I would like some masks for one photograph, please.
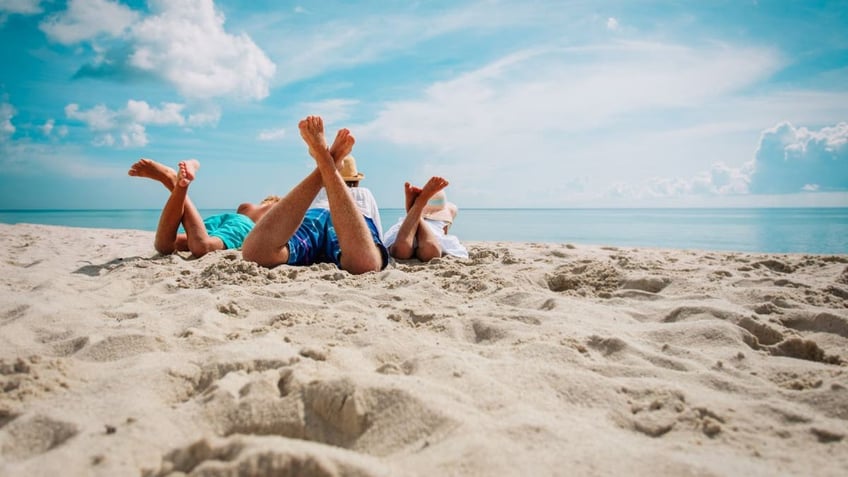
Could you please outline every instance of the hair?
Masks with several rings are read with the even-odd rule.
[[[282,197],[275,195],[270,195],[265,198],[264,198],[260,204],[261,205],[276,203],[282,199]]]

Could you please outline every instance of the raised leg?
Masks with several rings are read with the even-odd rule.
[[[256,224],[245,240],[242,247],[243,259],[255,262],[262,266],[271,267],[286,263],[289,257],[288,242],[300,225],[310,205],[320,191],[322,184],[320,172],[316,168],[284,197],[273,206]],[[339,157],[339,162],[345,156],[341,155],[342,143],[349,142],[345,155],[350,152],[353,143],[353,139],[348,130],[342,128],[339,132],[333,145],[335,152],[334,157]],[[326,151],[326,143],[321,148]]]
[[[337,234],[341,250],[340,263],[341,267],[352,274],[359,274],[371,271],[379,271],[382,267],[382,257],[363,216],[353,199],[333,157],[325,145],[322,119],[317,116],[310,116],[300,122],[299,127],[303,138],[309,147],[317,164],[330,206],[331,217]],[[354,136],[348,136],[352,147]]]
[[[408,259],[414,256],[420,260],[425,262],[441,256],[442,251],[437,237],[423,219],[423,211],[428,200],[439,191],[448,186],[448,181],[441,177],[434,176],[420,190],[407,183],[405,185],[405,191],[407,207],[407,214],[398,231],[396,241],[389,249],[389,253],[394,257],[400,259]],[[417,247],[413,246],[417,240]]]

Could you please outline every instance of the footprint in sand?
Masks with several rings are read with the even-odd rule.
[[[677,390],[657,389],[633,390],[624,388],[621,392],[627,397],[628,410],[614,414],[614,419],[623,427],[628,428],[653,438],[660,438],[674,429],[699,431],[708,437],[712,438],[722,432],[722,425],[726,421],[720,415],[704,407],[693,407],[687,402],[684,394]]]
[[[0,326],[4,326],[17,320],[24,316],[31,306],[27,305],[19,305],[9,310],[3,311],[0,315]]]
[[[135,334],[112,336],[107,337],[102,340],[89,344],[78,353],[78,358],[99,362],[114,361],[141,354],[151,352],[167,350],[167,345],[161,338],[153,336]]]
[[[361,385],[348,378],[311,380],[307,382],[291,366],[277,370],[247,373],[240,371],[223,376],[198,397],[202,405],[203,417],[211,423],[222,437],[235,434],[256,435],[273,435],[325,444],[355,450],[366,448],[370,454],[383,455],[393,452],[430,435],[453,421],[442,412],[422,401],[409,392],[393,385],[398,377],[391,375],[380,375],[385,385]]]
[[[848,318],[827,312],[822,312],[811,316],[798,314],[793,316],[791,315],[781,319],[781,323],[786,327],[801,331],[819,332],[835,334],[848,339]]]
[[[163,477],[173,475],[272,475],[347,476],[378,477],[394,475],[392,471],[375,458],[362,454],[312,443],[277,437],[232,436],[227,438],[210,440],[203,439],[188,446],[173,450],[164,457],[159,469],[146,469],[144,474],[153,477]]]
[[[35,414],[30,416],[20,416],[10,422],[0,430],[0,455],[9,460],[23,460],[41,454],[59,446],[78,433],[78,428],[72,423],[54,419],[48,416]]]

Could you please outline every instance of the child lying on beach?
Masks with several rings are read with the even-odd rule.
[[[424,262],[446,255],[468,258],[468,252],[455,235],[449,235],[448,230],[456,216],[458,210],[455,204],[448,202],[444,190],[450,182],[441,177],[434,176],[421,188],[413,186],[408,182],[404,184],[407,215],[385,233],[385,242],[391,256],[397,259],[409,259],[414,257]]]
[[[180,162],[178,171],[150,159],[143,158],[131,166],[128,172],[129,176],[149,178],[160,182],[170,191],[170,195],[162,211],[156,233],[154,247],[160,254],[170,254],[176,251],[189,251],[196,257],[201,257],[209,252],[217,250],[241,248],[243,241],[255,224],[280,198],[275,196],[266,197],[260,204],[244,203],[239,205],[236,213],[228,213],[211,216],[204,220],[187,195],[189,185],[195,178],[200,163],[193,159]],[[186,233],[178,233],[181,223]]]

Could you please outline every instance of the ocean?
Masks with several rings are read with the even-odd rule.
[[[848,254],[848,208],[696,208],[686,209],[668,208],[664,209],[461,209],[451,231],[462,240],[570,243],[574,244],[776,253]],[[160,211],[152,209],[138,210],[0,210],[0,223],[33,223],[80,227],[155,230]],[[402,217],[403,209],[381,209],[381,218],[384,231]],[[200,209],[203,216],[232,211],[220,209]]]

